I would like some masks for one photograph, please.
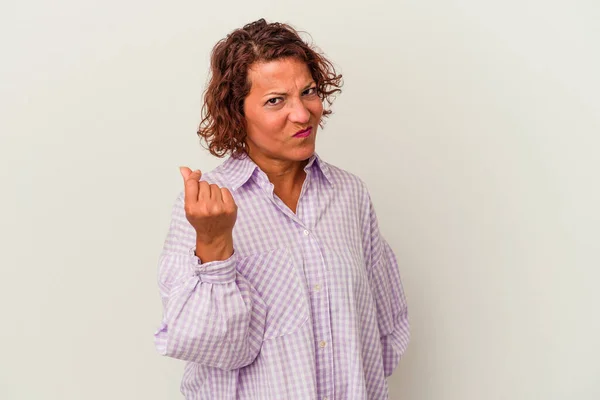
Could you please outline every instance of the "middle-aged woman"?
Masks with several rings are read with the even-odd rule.
[[[304,42],[290,25],[266,22],[261,19],[234,31],[214,46],[211,62],[211,78],[204,97],[203,117],[198,134],[205,140],[212,155],[229,158],[208,174],[181,167],[185,187],[173,205],[171,222],[159,263],[159,287],[164,307],[162,324],[155,334],[156,347],[161,354],[188,361],[180,388],[187,399],[388,399],[387,378],[396,367],[410,340],[407,308],[396,257],[381,233],[369,193],[362,179],[321,159],[314,150],[318,128],[331,110],[324,110],[323,101],[330,105],[334,94],[340,91],[341,77],[323,55]]]

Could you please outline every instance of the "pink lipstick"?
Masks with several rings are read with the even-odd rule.
[[[304,138],[309,136],[312,132],[312,127],[309,127],[309,128],[302,130],[298,132],[294,135],[294,137],[299,138]]]

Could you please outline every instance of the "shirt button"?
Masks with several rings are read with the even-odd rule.
[[[314,285],[314,290],[316,291],[320,291],[321,287],[319,284],[315,284],[317,285]]]
[[[322,399],[324,400],[328,400],[330,399],[326,396]]]
[[[326,347],[327,343],[324,341],[320,341],[319,343],[319,347],[324,348]]]
[[[309,231],[308,230],[304,230],[304,235],[307,236],[309,235]]]

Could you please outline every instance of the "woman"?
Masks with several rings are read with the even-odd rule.
[[[360,178],[322,160],[315,151],[315,139],[320,123],[332,111],[323,109],[323,100],[331,104],[332,95],[340,91],[341,79],[328,60],[304,43],[293,28],[285,24],[267,23],[261,19],[231,33],[214,47],[211,64],[212,74],[205,96],[202,122],[198,132],[214,156],[231,156],[210,173],[181,168],[185,188],[174,204],[170,227],[160,259],[159,285],[164,307],[163,323],[154,336],[159,353],[188,361],[180,389],[187,399],[384,399],[389,396],[385,377],[391,375],[409,341],[407,310],[395,255],[380,233],[375,212],[367,188]]]

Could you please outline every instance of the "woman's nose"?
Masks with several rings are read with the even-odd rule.
[[[289,117],[290,121],[295,123],[304,124],[308,122],[310,118],[310,112],[302,101],[296,101],[292,106]]]

